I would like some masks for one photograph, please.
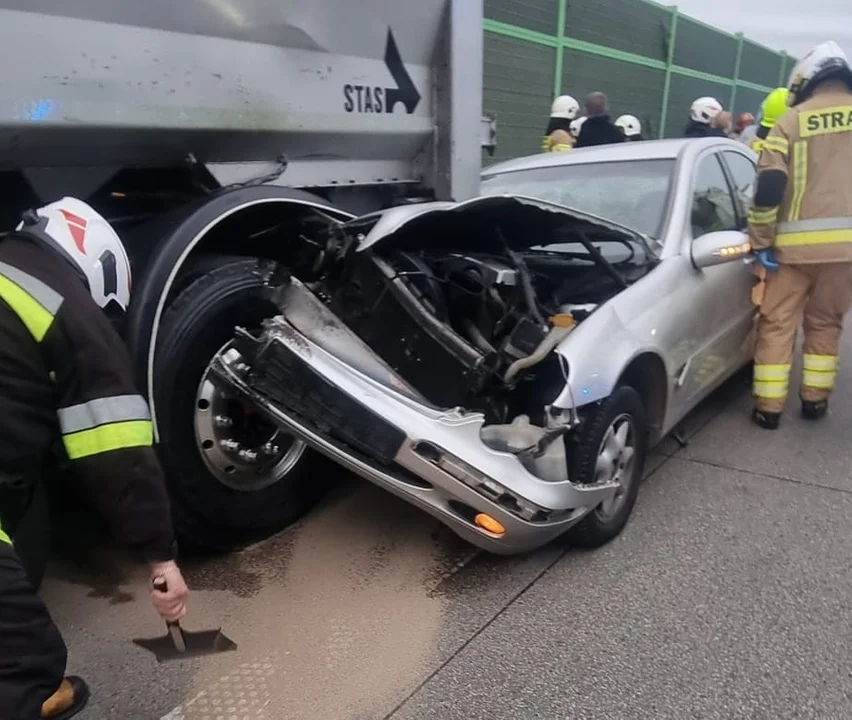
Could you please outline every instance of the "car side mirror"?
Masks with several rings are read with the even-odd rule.
[[[746,234],[739,231],[718,231],[705,234],[695,239],[691,245],[691,259],[695,269],[701,269],[729,262],[733,260],[742,259],[748,256],[751,250],[750,243]]]

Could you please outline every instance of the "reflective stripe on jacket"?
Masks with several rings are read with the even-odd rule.
[[[2,525],[0,525],[0,542],[3,542],[11,545],[12,543],[10,538],[6,532],[2,529]]]
[[[758,164],[758,190],[761,184],[759,175],[768,171],[781,171],[787,178],[783,197],[777,205],[751,208],[749,215],[749,236],[753,249],[774,247],[778,261],[789,263],[852,262],[852,185],[849,181],[849,169],[852,165],[852,93],[845,86],[828,81],[808,100],[784,114],[764,141]]]
[[[163,473],[153,447],[153,429],[147,401],[135,391],[129,354],[117,332],[63,258],[14,233],[0,243],[0,470],[11,473],[22,473],[47,460],[60,440],[76,476],[107,520],[116,538],[140,550],[148,560],[172,560],[175,551],[170,509]]]
[[[570,136],[563,130],[556,130],[549,135],[545,135],[542,139],[541,148],[543,152],[561,152],[571,150],[573,146],[570,140]]]

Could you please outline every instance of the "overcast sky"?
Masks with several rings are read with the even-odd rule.
[[[670,0],[676,3],[681,12],[731,32],[743,32],[747,37],[777,50],[784,50],[793,55],[800,57],[815,44],[827,40],[835,40],[852,58],[852,2],[848,0]]]

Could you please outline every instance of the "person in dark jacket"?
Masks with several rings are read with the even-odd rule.
[[[624,136],[622,132],[612,121],[609,113],[607,96],[602,92],[593,92],[585,98],[586,119],[582,126],[576,144],[577,148],[624,142]]]
[[[0,716],[5,720],[32,720],[39,717],[66,720],[79,712],[88,700],[88,689],[81,677],[64,677],[68,650],[34,586],[40,579],[27,574],[25,540],[16,533],[29,512],[54,448],[58,448],[85,490],[108,521],[116,537],[140,552],[151,568],[151,580],[167,578],[167,592],[152,591],[153,606],[166,621],[184,616],[188,590],[175,561],[176,549],[163,474],[153,448],[153,429],[147,401],[135,391],[129,355],[106,313],[126,311],[130,292],[130,265],[120,240],[107,221],[79,199],[67,198],[27,213],[15,232],[0,241]]]
[[[724,130],[715,127],[713,122],[717,115],[723,111],[722,105],[713,97],[700,97],[693,102],[690,109],[690,117],[684,132],[685,138],[700,137],[726,136]]]

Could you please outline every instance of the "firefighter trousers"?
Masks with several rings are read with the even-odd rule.
[[[42,704],[56,691],[63,679],[66,666],[67,651],[63,640],[44,605],[29,580],[11,545],[0,540],[0,716],[5,720],[36,720],[41,717]]]
[[[753,388],[757,409],[765,412],[778,413],[783,411],[788,393],[790,372],[796,335],[801,323],[804,331],[803,368],[799,395],[803,401],[819,402],[828,398],[834,386],[838,366],[839,346],[844,317],[852,304],[852,263],[820,263],[816,264],[782,264],[777,271],[767,272],[757,329]]]

